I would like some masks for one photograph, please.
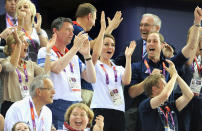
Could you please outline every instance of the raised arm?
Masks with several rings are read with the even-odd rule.
[[[51,39],[50,39],[47,45],[46,50],[46,58],[44,68],[45,73],[49,73],[51,69],[50,58],[50,54],[51,56],[50,52],[52,48],[55,44],[57,37],[56,33],[55,35],[54,33]]]
[[[108,18],[108,26],[105,33],[107,34],[111,34],[113,30],[114,30],[119,26],[122,21],[123,20],[121,11],[117,11],[115,14],[113,19],[111,20],[108,16],[107,20]]]
[[[155,97],[152,98],[150,102],[151,108],[154,109],[158,107],[162,104],[167,100],[168,100],[169,97],[173,90],[176,80],[178,76],[177,72],[175,68],[175,65],[169,60],[166,61],[169,63],[169,68],[165,67],[166,71],[168,71],[171,77],[171,78],[168,83],[165,84],[165,86],[160,94]]]
[[[65,69],[65,68],[69,63],[73,57],[75,54],[76,56],[76,54],[83,44],[86,39],[87,35],[88,34],[83,34],[83,32],[81,32],[76,36],[75,34],[74,44],[72,48],[62,57],[56,61],[51,62],[51,71],[55,73],[59,73],[63,70]]]
[[[125,53],[126,61],[125,69],[124,73],[122,77],[122,83],[123,85],[127,85],[130,84],[131,80],[131,57],[133,53],[136,46],[136,42],[135,41],[131,41],[129,47],[126,47]]]
[[[129,91],[129,93],[130,97],[134,98],[140,95],[144,92],[144,84],[145,80],[137,84],[130,86]],[[155,68],[154,70],[153,68],[152,74],[160,74],[161,72],[161,70]]]
[[[182,50],[183,55],[187,58],[190,58],[191,63],[192,62],[194,57],[195,57],[197,46],[198,48],[199,42],[199,37],[201,24],[202,16],[202,9],[198,7],[196,7],[194,13],[194,24],[190,29],[190,31],[187,43],[186,45]]]
[[[103,42],[105,30],[106,29],[105,14],[103,10],[101,16],[101,22],[100,20],[101,26],[100,31],[98,36],[96,40],[96,43],[93,48],[92,60],[94,65],[95,65],[100,56],[102,49]]]
[[[97,82],[96,81],[96,74],[94,66],[92,60],[92,56],[90,54],[90,43],[88,39],[88,37],[86,37],[86,40],[85,40],[83,45],[81,49],[79,51],[83,56],[85,60],[86,68],[83,72],[82,71],[81,77],[88,82],[93,83]]]
[[[177,81],[182,92],[182,96],[179,97],[176,101],[176,106],[179,112],[180,111],[190,102],[190,101],[193,97],[194,95],[190,88],[189,87],[185,82],[180,76],[178,76]]]
[[[41,47],[45,47],[46,46],[48,42],[48,38],[43,35],[42,32],[41,25],[42,21],[42,17],[41,17],[40,13],[36,13],[37,23],[34,24],[35,27],[40,41],[40,45]]]
[[[17,33],[16,29],[15,28],[13,33],[12,33],[16,43],[14,43],[12,44],[16,46],[13,46],[13,50],[11,54],[11,57],[10,62],[13,66],[14,67],[16,68],[18,64],[20,58],[21,48],[21,47],[23,43],[22,42],[23,38],[24,40],[23,35],[20,39]]]

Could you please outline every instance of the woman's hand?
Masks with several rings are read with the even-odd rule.
[[[129,47],[126,47],[125,51],[125,55],[127,59],[128,58],[131,57],[133,53],[135,48],[136,48],[136,42],[135,41],[131,41]]]
[[[15,28],[11,27],[10,28],[6,28],[0,35],[0,39],[1,38],[6,40],[9,35],[12,34],[12,30]]]
[[[40,14],[41,13],[36,13],[37,23],[35,21],[34,25],[35,29],[36,27],[37,33],[41,33],[41,28],[42,18]]]
[[[102,115],[98,115],[95,120],[96,124],[94,126],[93,131],[103,131],[104,123],[104,117]]]

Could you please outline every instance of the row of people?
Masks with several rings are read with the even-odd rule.
[[[50,67],[51,72],[55,72],[50,74],[51,75],[55,88],[57,88],[55,98],[55,105],[51,105],[48,107],[52,108],[52,111],[56,111],[52,114],[56,116],[55,117],[56,123],[55,125],[61,128],[61,124],[62,126],[64,121],[63,117],[65,110],[60,108],[64,104],[62,103],[70,101],[70,104],[66,103],[64,108],[67,108],[72,103],[80,101],[81,99],[80,94],[81,96],[81,86],[80,77],[72,74],[74,74],[74,66],[77,65],[81,68],[81,72],[82,72],[86,69],[82,69],[83,65],[77,58],[77,61],[75,60],[77,64],[73,64],[73,73],[71,64],[70,59],[74,59],[73,56],[77,53],[80,48],[82,49],[81,54],[84,53],[85,63],[86,61],[86,67],[83,67],[87,69],[89,68],[87,66],[89,62],[91,66],[96,63],[96,59],[95,58],[102,55],[102,53],[108,56],[109,55],[108,59],[107,60],[104,56],[103,58],[101,57],[100,60],[103,64],[98,65],[98,70],[96,70],[96,75],[99,74],[99,68],[101,68],[102,74],[104,77],[102,75],[101,78],[105,78],[106,77],[105,83],[107,84],[106,87],[108,87],[107,77],[108,71],[104,65],[105,64],[109,66],[111,70],[111,74],[116,74],[117,71],[115,66],[110,62],[109,61],[114,51],[113,45],[115,42],[112,37],[109,36],[104,38],[104,42],[103,51],[106,46],[106,51],[106,52],[99,53],[99,49],[102,44],[103,36],[105,32],[106,34],[105,24],[102,24],[100,34],[99,34],[97,39],[96,40],[96,44],[94,47],[92,58],[91,57],[89,52],[90,50],[90,45],[85,34],[80,33],[78,36],[75,36],[74,44],[72,48],[67,52],[66,48],[65,48],[67,44],[69,44],[73,36],[72,29],[72,25],[71,20],[64,21],[62,20],[67,18],[59,18],[55,20],[56,25],[53,24],[53,31],[56,35],[57,37],[55,38],[56,44],[53,49],[50,53],[48,53],[46,48],[42,48],[39,52],[38,57],[39,63],[42,67],[47,59],[45,59],[46,55],[51,56],[51,58],[50,59],[55,62],[51,62]],[[150,34],[151,36],[150,40],[149,38],[150,47],[148,43],[146,46],[148,57],[155,59],[158,54],[160,53],[161,49],[159,45],[161,43],[159,37],[160,37],[158,33],[157,33]],[[57,85],[62,81],[57,79],[62,78],[66,78],[66,75],[68,79],[64,79],[65,84],[63,85],[69,85],[66,87],[73,87],[69,89],[76,91],[79,91],[79,100],[75,99],[71,99],[76,96],[74,94],[71,98],[67,96],[66,99],[63,94],[63,89],[61,92],[61,87],[65,87]],[[112,96],[108,97],[112,103],[114,99],[114,105],[116,102],[120,103],[120,99],[123,100],[123,97],[119,95],[123,92],[118,90],[109,88],[109,92],[105,94],[109,94]],[[190,37],[192,43],[196,43],[197,39],[196,41],[198,35],[196,34],[199,32],[198,27],[196,30],[197,25],[199,25],[199,20],[195,20],[195,26],[193,26],[193,31],[191,31]],[[183,59],[183,55],[188,58],[189,56],[187,51],[190,51],[189,47],[194,47],[194,51],[197,47],[190,44],[188,44],[184,50],[180,55],[181,55]],[[94,11],[87,14],[89,14],[87,18],[92,21],[95,21],[95,10],[92,10]],[[201,16],[200,11],[201,13],[201,8],[197,8],[195,12],[196,13],[195,15],[199,17]],[[149,34],[149,32],[142,31],[143,36],[147,33]],[[95,85],[93,83],[93,87],[95,91],[96,89],[96,82]],[[137,71],[132,73],[134,75],[138,75]],[[158,43],[158,46],[154,46],[154,42]],[[144,91],[142,87],[140,89],[140,93]],[[85,75],[82,77],[88,81],[86,76]],[[146,25],[139,26],[142,28],[146,27]],[[123,78],[122,77],[125,75],[123,73],[120,78],[125,79]],[[130,87],[130,91],[131,89],[133,93],[133,87]],[[91,78],[94,78],[95,75],[91,75]],[[83,45],[80,43],[84,43],[84,47],[80,47]],[[104,23],[102,17],[101,19],[102,23]],[[130,48],[131,50],[133,46],[131,44]],[[101,99],[101,98],[97,99],[94,99],[98,101]],[[95,106],[95,108],[100,108],[99,106]],[[139,93],[136,89],[135,93]],[[168,73],[166,73],[168,80]],[[60,75],[62,77],[57,77],[57,75],[59,76]],[[107,109],[111,109],[109,106]],[[149,68],[147,73],[148,76]],[[196,39],[192,37],[194,37],[195,35]],[[147,39],[147,44],[148,42],[148,37]],[[184,63],[185,59],[184,61],[180,62]],[[145,66],[145,71],[147,67]],[[105,73],[103,75],[103,70]],[[66,74],[71,74],[70,76]],[[106,108],[105,106],[101,108]],[[114,106],[111,108],[114,109]],[[120,23],[121,19],[119,19]],[[100,42],[101,44],[97,44]],[[85,49],[87,50],[85,53]],[[91,59],[93,59],[92,63]],[[95,65],[95,69],[97,66]],[[96,94],[95,92],[95,96],[96,98]],[[111,126],[109,129],[109,131],[111,127],[113,129]],[[143,58],[145,57],[140,56]],[[153,67],[152,69],[149,70],[153,70]],[[108,44],[109,47],[107,47]],[[194,52],[193,53],[190,54],[194,54]],[[104,83],[103,80],[102,83]],[[93,23],[91,26],[92,27]],[[155,58],[152,57],[154,56]],[[176,61],[179,62],[181,61]],[[181,65],[176,65],[179,66]],[[126,68],[128,67],[127,65]],[[129,74],[128,77],[130,76]],[[137,77],[140,78],[142,77]],[[142,78],[143,79],[146,77]],[[139,79],[134,79],[137,80]],[[92,82],[94,81],[89,81]]]

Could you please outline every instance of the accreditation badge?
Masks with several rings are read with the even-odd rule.
[[[118,106],[122,104],[123,104],[123,102],[121,98],[121,96],[117,88],[116,88],[112,90],[110,90],[110,96],[114,104],[114,105]]]
[[[72,91],[81,91],[81,88],[79,80],[77,76],[72,74],[70,76],[69,74],[68,81],[69,85]]]
[[[20,85],[20,89],[22,97],[24,98],[30,96],[29,93],[29,91],[28,86],[24,85]]]
[[[193,93],[197,96],[199,96],[202,85],[202,80],[199,76],[198,78],[192,78],[191,82],[190,87]]]

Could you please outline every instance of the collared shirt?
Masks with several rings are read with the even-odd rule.
[[[82,31],[84,31],[85,34],[85,32],[83,28],[75,21],[73,21],[73,25],[74,31],[73,30],[74,35],[72,40],[70,44],[67,45],[67,48],[70,49],[71,49],[71,48],[73,45],[73,43],[75,35],[77,35]],[[93,90],[92,87],[91,83],[88,82],[83,79],[81,79],[81,81],[82,89]],[[81,55],[78,51],[77,54],[80,60],[84,63],[85,61],[83,55]],[[93,40],[89,35],[88,37],[89,41]]]
[[[68,101],[82,101],[81,95],[81,91],[72,91],[70,87],[68,78],[70,74],[70,65],[68,64],[65,68],[65,69],[61,71],[61,72],[57,74],[53,72],[51,72],[51,76],[50,77],[54,85],[54,87],[56,94],[55,94],[53,99],[56,100],[60,99]],[[72,59],[71,62],[73,66],[74,70],[74,72],[79,79],[78,78],[80,86],[81,84],[81,79],[80,81],[81,76],[81,72],[83,72],[84,71],[86,67],[85,66],[80,60],[76,54]],[[44,47],[40,49],[38,55],[38,62],[39,66],[44,66],[46,55],[46,47]],[[51,48],[51,61],[55,61],[59,59],[56,53]],[[80,88],[81,90],[81,87]]]
[[[121,66],[116,66],[112,61],[113,66],[115,66],[117,71],[117,82],[115,82],[115,77],[113,68],[105,64],[98,60],[95,66],[96,74],[96,83],[92,84],[93,86],[94,91],[92,100],[90,108],[102,108],[119,110],[124,112],[125,110],[125,106],[123,94],[123,90],[121,80],[122,82],[122,77],[124,73],[125,69]],[[123,102],[124,103],[118,106],[114,105],[114,104],[110,96],[110,93],[109,88],[113,89],[116,88],[117,88]],[[109,84],[107,87],[106,81],[106,77],[105,73],[100,65],[100,64],[104,64],[103,65],[106,70],[108,74],[109,80]]]
[[[164,115],[159,113],[157,107],[156,109],[152,109],[150,104],[151,98],[147,98],[147,99],[141,102],[138,109],[139,111],[139,116],[140,122],[142,129],[142,131],[147,131],[153,129],[151,130],[157,131],[155,130],[161,131],[165,131],[164,124],[165,126],[164,120],[165,119],[161,116]],[[173,124],[171,123],[169,123],[173,120],[175,127],[175,131],[178,131],[178,124],[176,112],[178,112],[174,101],[169,103],[168,102],[169,107],[171,111],[170,110],[171,115],[169,114],[168,116],[169,124]],[[171,117],[172,114],[172,119]]]
[[[146,46],[146,42],[147,41],[143,40],[143,47],[142,58],[143,58],[147,55]]]
[[[15,68],[14,68],[10,62],[11,57],[6,57],[8,58],[2,59],[1,58],[0,62],[2,65],[2,71],[0,74],[1,79],[2,77],[3,87],[3,100],[14,102],[18,101],[22,99],[22,95],[21,95],[19,79],[18,75]],[[21,75],[22,79],[22,84],[28,84],[28,88],[35,76],[36,76],[43,73],[44,71],[44,69],[38,66],[35,62],[29,61],[23,61],[27,64],[26,65],[28,76],[28,83],[25,82],[25,78],[23,65],[17,67]]]
[[[17,26],[18,24],[17,18],[13,18],[13,17],[7,14],[6,15],[6,22],[7,28],[14,27],[12,26]],[[13,25],[10,24],[11,21]],[[15,20],[16,23],[14,23]],[[10,19],[10,23],[9,21]],[[9,19],[9,20],[8,21],[8,19]]]
[[[52,120],[52,113],[50,109],[46,106],[43,106],[40,113],[40,116],[38,116],[36,111],[35,106],[33,102],[31,96],[20,101],[15,102],[9,109],[6,114],[5,121],[4,131],[11,131],[12,128],[14,124],[20,121],[27,123],[31,129],[31,131],[35,131],[33,130],[33,126],[31,114],[30,105],[29,101],[33,103],[34,114],[35,118],[36,127],[36,131],[42,131],[43,128],[45,128],[44,131],[49,131],[51,130]]]

